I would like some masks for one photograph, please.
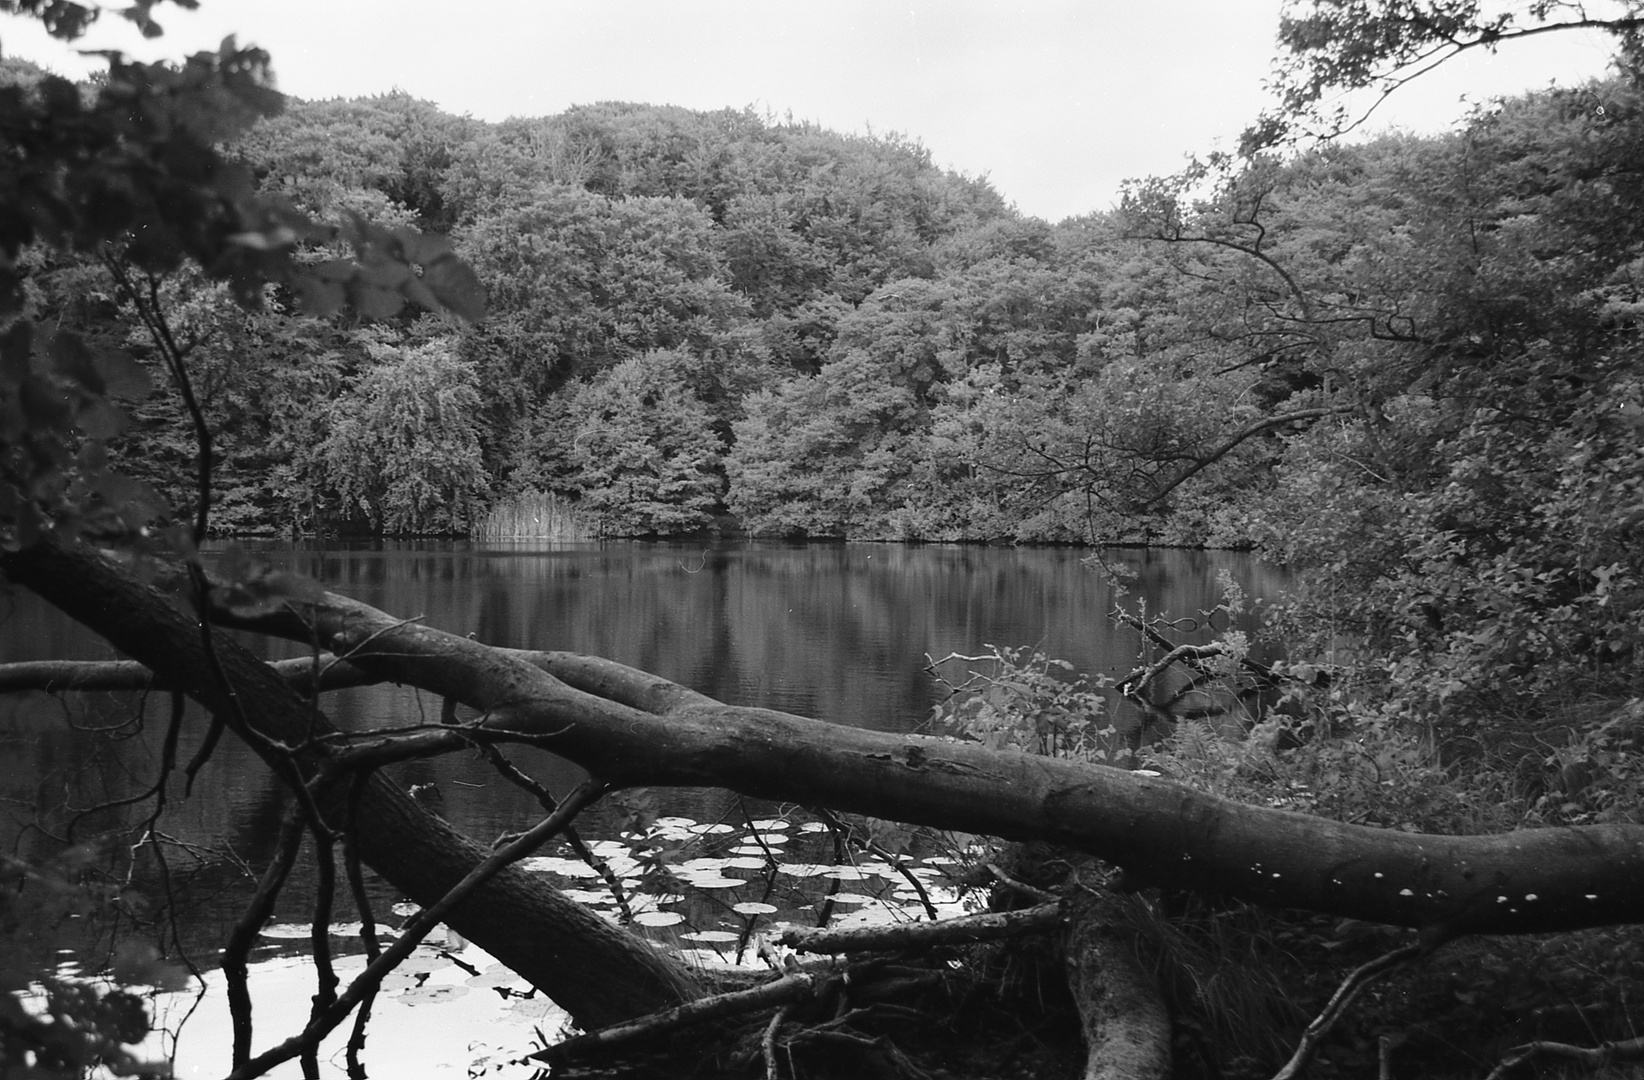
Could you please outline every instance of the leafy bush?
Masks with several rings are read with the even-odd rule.
[[[1110,761],[1119,753],[1105,697],[1111,682],[1076,671],[1071,664],[1025,647],[1012,649],[989,645],[987,655],[961,659],[985,665],[986,671],[971,670],[965,682],[953,688],[954,694],[935,709],[936,725],[960,737],[980,742],[988,749],[1010,749],[1053,757]]]
[[[711,413],[689,388],[683,373],[684,358],[679,353],[653,352],[621,362],[578,390],[566,408],[574,428],[568,459],[576,470],[570,484],[580,495],[579,510],[595,523],[599,535],[624,536],[688,532],[710,526],[724,485],[720,471],[723,442],[713,429]]]
[[[362,516],[377,533],[465,533],[488,486],[482,463],[476,421],[479,395],[474,367],[456,357],[449,341],[437,340],[411,347],[376,346],[371,352],[376,362],[330,409],[330,434],[319,449],[329,483],[342,500],[347,514]]]

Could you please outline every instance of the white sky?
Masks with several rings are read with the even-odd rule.
[[[166,35],[148,44],[110,15],[77,48],[117,48],[143,59],[174,58],[215,45],[229,32],[270,51],[281,90],[303,98],[365,95],[399,88],[452,112],[489,120],[556,113],[573,104],[620,100],[707,109],[748,106],[850,132],[900,132],[924,143],[938,165],[987,177],[1021,211],[1052,220],[1111,207],[1124,178],[1174,172],[1188,154],[1233,147],[1239,130],[1263,108],[1280,0],[561,0],[202,0],[199,12],[157,7]],[[1439,131],[1461,114],[1463,96],[1475,101],[1557,81],[1564,85],[1603,73],[1610,52],[1603,37],[1560,33],[1505,47],[1498,57],[1462,58],[1405,89],[1377,113],[1377,124]],[[49,39],[33,20],[0,16],[0,48],[74,77],[89,69],[88,61]]]

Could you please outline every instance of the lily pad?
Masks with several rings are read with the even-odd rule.
[[[684,939],[707,943],[729,943],[738,941],[740,935],[725,931],[709,930],[707,931],[698,931],[679,935]]]
[[[645,926],[660,927],[674,925],[684,921],[684,916],[676,912],[654,910],[641,912],[634,916],[635,923]]]

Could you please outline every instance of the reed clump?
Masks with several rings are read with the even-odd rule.
[[[474,539],[484,541],[535,540],[575,542],[595,540],[596,532],[570,501],[550,493],[527,491],[501,500],[475,522],[471,532]]]

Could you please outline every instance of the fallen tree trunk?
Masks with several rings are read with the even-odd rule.
[[[1157,777],[1081,762],[989,750],[959,740],[852,729],[765,709],[728,706],[658,677],[594,658],[504,650],[391,616],[342,596],[310,590],[286,603],[235,608],[223,589],[212,620],[320,646],[376,678],[412,685],[479,709],[478,719],[377,738],[343,754],[365,761],[447,752],[481,737],[530,739],[616,785],[718,786],[753,796],[825,806],[918,824],[1069,846],[1123,867],[1133,883],[1221,893],[1260,903],[1421,929],[1435,936],[1546,932],[1644,921],[1644,826],[1613,825],[1536,829],[1496,835],[1444,836],[1378,829],[1233,802]],[[128,588],[129,576],[88,549],[52,546],[0,556],[0,567],[146,663],[157,652],[127,601],[108,605],[110,591]],[[162,655],[155,667],[168,680],[177,663]]]
[[[1378,829],[1235,802],[1153,776],[1092,764],[988,749],[959,740],[854,729],[764,709],[728,706],[651,675],[605,661],[559,655],[542,663],[429,627],[403,622],[343,596],[324,592],[278,610],[215,608],[212,617],[228,624],[321,645],[364,671],[462,701],[482,713],[472,724],[431,728],[396,738],[397,753],[439,752],[480,731],[547,738],[549,749],[617,785],[718,786],[752,796],[825,806],[916,824],[1067,845],[1124,868],[1132,883],[1220,893],[1255,902],[1414,928],[1445,938],[1474,933],[1533,933],[1644,921],[1644,826],[1614,825],[1535,829],[1497,835],[1447,836]]]
[[[1046,932],[1056,927],[1062,920],[1060,905],[1054,902],[1041,904],[1033,908],[1007,912],[988,912],[938,921],[843,928],[788,928],[778,937],[777,942],[800,952],[844,953],[848,952],[928,949],[943,945],[970,944]]]

